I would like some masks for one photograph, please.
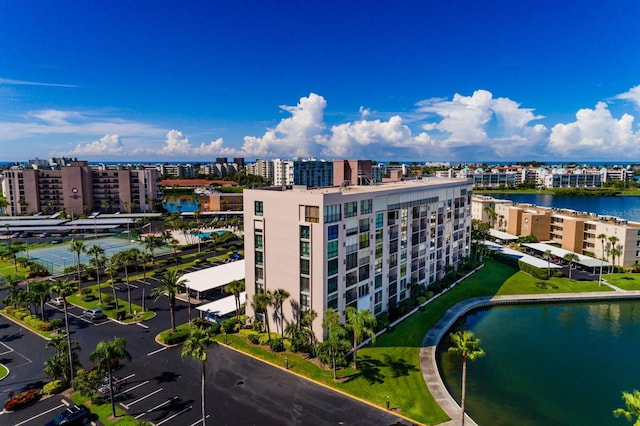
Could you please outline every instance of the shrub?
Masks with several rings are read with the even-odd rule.
[[[211,323],[209,326],[209,332],[212,334],[219,334],[221,329],[221,324],[217,323]]]
[[[44,395],[50,395],[57,394],[61,392],[67,388],[67,383],[62,380],[54,380],[44,385],[42,390]]]
[[[85,296],[90,295],[92,293],[92,289],[88,287],[84,287],[81,291],[81,294]]]
[[[14,316],[19,320],[23,320],[27,315],[28,317],[29,313],[26,309],[21,308],[21,309],[15,311]]]
[[[258,345],[256,344],[260,344],[260,335],[256,333],[251,333],[247,335],[248,340],[252,343]]]
[[[102,299],[103,303],[108,304],[106,305],[113,303],[114,299],[112,295],[106,294],[102,296]]]
[[[427,299],[431,299],[434,295],[434,292],[432,291],[426,291],[424,294],[424,295]]]
[[[85,302],[89,302],[93,301],[97,299],[97,296],[93,294],[87,294],[83,296],[82,299]]]
[[[376,325],[375,330],[378,331],[382,330],[388,327],[390,323],[390,319],[389,321],[390,316],[389,312],[384,312],[382,313],[376,317]]]
[[[518,266],[520,270],[532,276],[537,279],[544,280],[548,280],[547,270],[533,266],[518,260]]]
[[[279,338],[274,338],[270,340],[269,344],[270,348],[273,352],[281,352],[285,350],[284,342],[283,339],[278,337]]]
[[[426,302],[427,298],[424,296],[418,296],[417,299],[417,304],[420,305],[421,305]]]
[[[188,329],[186,330],[180,330],[173,332],[169,332],[166,338],[165,339],[165,343],[170,345],[182,343],[183,342],[188,338],[189,334],[189,330]]]
[[[21,408],[25,407],[37,401],[41,397],[40,393],[38,389],[32,389],[20,393],[9,400],[4,404],[4,409],[8,411],[14,411]]]
[[[60,318],[54,318],[49,321],[49,324],[51,328],[57,328],[62,326],[64,321]]]
[[[229,334],[237,332],[239,330],[239,326],[238,322],[236,318],[231,318],[224,320],[222,323],[222,328],[225,333]]]

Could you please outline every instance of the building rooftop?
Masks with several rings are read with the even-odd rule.
[[[402,188],[415,189],[419,189],[423,187],[435,187],[451,185],[458,185],[462,183],[472,183],[470,179],[452,178],[421,178],[419,179],[413,179],[380,183],[372,185],[356,185],[310,188],[303,186],[294,186],[291,188],[281,189],[287,191],[297,191],[318,194],[358,193],[371,192],[379,192]]]

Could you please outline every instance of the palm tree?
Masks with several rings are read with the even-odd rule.
[[[142,303],[141,302],[142,311],[146,311],[146,306],[145,297],[146,289],[147,281],[146,283],[147,267],[147,263],[153,262],[153,254],[146,252],[141,252],[138,258],[141,262],[143,267],[143,278],[142,293],[141,297]]]
[[[204,331],[200,328],[194,328],[190,330],[190,335],[184,343],[181,353],[181,357],[191,357],[201,362],[201,403],[202,425],[206,425],[205,383],[207,355],[206,349],[216,342]]]
[[[13,262],[16,273],[18,271],[17,264],[17,259],[18,255],[23,249],[23,243],[14,243],[16,244],[6,245],[2,248],[2,252],[0,253],[0,257],[9,259]]]
[[[81,269],[80,258],[81,254],[84,250],[84,242],[79,240],[72,239],[69,246],[68,250],[76,254],[77,267],[78,279],[78,291],[81,291]]]
[[[151,291],[150,296],[153,297],[156,302],[160,297],[166,293],[169,298],[169,303],[171,322],[171,330],[176,331],[175,320],[175,305],[176,295],[179,289],[180,285],[184,284],[188,281],[185,279],[181,279],[177,271],[173,270],[168,270],[160,277],[160,284]]]
[[[608,239],[610,243],[612,248],[609,252],[609,253],[612,257],[612,263],[615,264],[615,258],[618,253],[614,252],[615,249],[616,251],[616,244],[619,240],[619,238],[615,236],[610,236]]]
[[[106,258],[104,249],[98,245],[94,245],[90,248],[85,250],[88,255],[93,256],[93,266],[95,267],[96,275],[98,290],[99,304],[102,304],[102,297],[100,283],[100,269],[104,266],[104,262]]]
[[[126,349],[126,340],[121,337],[116,337],[110,341],[102,341],[98,343],[94,352],[90,354],[90,359],[93,363],[97,361],[99,366],[107,369],[108,377],[108,383],[110,398],[112,409],[112,416],[116,418],[115,405],[115,401],[113,395],[113,376],[112,378],[113,363],[122,359],[131,360],[131,355]]]
[[[50,281],[34,281],[29,284],[29,292],[35,296],[39,302],[41,318],[44,323],[45,320],[45,313],[44,309],[45,301],[48,297],[50,292]]]
[[[131,293],[131,289],[129,281],[128,268],[129,264],[132,260],[135,254],[130,251],[132,250],[126,250],[116,253],[112,258],[113,262],[115,259],[115,263],[124,266],[125,278],[125,283],[127,288],[128,306],[128,310],[130,314],[133,312],[132,308]]]
[[[154,251],[164,245],[164,242],[162,238],[151,235],[150,235],[145,238],[145,239],[143,243],[148,252],[150,252],[153,260],[154,257]]]
[[[460,355],[462,359],[462,384],[461,407],[461,426],[464,426],[464,412],[466,393],[466,380],[467,360],[474,360],[485,355],[484,350],[479,347],[480,339],[476,338],[472,331],[460,331],[449,334],[453,345],[447,350],[450,352],[456,353]]]
[[[236,318],[239,322],[240,316],[240,310],[241,306],[240,301],[240,295],[245,289],[245,284],[244,280],[235,280],[225,285],[224,290],[226,293],[230,293],[234,295],[235,299],[236,309]]]
[[[46,343],[46,348],[53,347],[56,353],[49,360],[45,361],[45,365],[44,372],[46,376],[55,379],[64,379],[66,383],[71,383],[70,380],[68,367],[69,363],[68,358],[70,353],[72,357],[72,364],[79,367],[80,363],[78,352],[82,349],[77,341],[71,341],[71,347],[69,348],[69,343],[65,336],[59,334],[59,335],[53,337]]]
[[[333,379],[336,380],[337,376],[336,359],[338,355],[338,352],[345,342],[346,331],[342,325],[340,313],[330,308],[325,311],[322,323],[322,327],[327,330],[327,337],[323,344],[327,346],[328,351],[332,361]]]
[[[67,297],[74,294],[76,290],[75,284],[68,280],[56,280],[51,287],[52,291],[62,298],[63,302],[63,307],[65,327],[66,334],[69,354],[68,353],[70,375],[69,376],[69,382],[73,381],[74,371],[73,362],[72,347],[70,337],[67,303]]]
[[[493,206],[488,206],[484,208],[484,210],[487,214],[487,216],[489,220],[489,224],[491,228],[493,228],[495,223],[495,220],[497,216],[495,209]]]
[[[107,262],[106,266],[105,271],[109,274],[111,285],[115,306],[116,312],[119,308],[119,304],[116,292],[115,286],[114,275],[119,272],[119,266],[116,259],[114,259],[115,255]]]
[[[23,290],[18,286],[24,279],[23,275],[17,274],[10,274],[5,276],[0,276],[0,282],[1,284],[0,289],[7,289],[7,296],[3,303],[11,304],[16,308],[19,304],[20,297],[19,295]]]
[[[365,337],[370,337],[373,343],[375,342],[376,336],[373,328],[376,323],[376,317],[367,309],[363,309],[357,312],[356,308],[350,306],[345,309],[346,320],[347,318],[346,327],[353,335],[353,368],[357,370],[357,349],[359,344],[363,341]]]
[[[273,299],[274,311],[278,313],[278,319],[280,323],[280,330],[281,330],[280,334],[284,336],[284,324],[283,305],[285,300],[290,297],[290,293],[284,289],[276,289],[273,293]]]
[[[569,262],[569,279],[571,282],[572,278],[572,266],[575,261],[579,260],[579,258],[577,254],[573,253],[568,253],[563,257],[565,261]]]
[[[548,265],[547,272],[547,277],[550,278],[550,261],[552,257],[552,253],[551,250],[547,249],[543,254],[543,258],[547,260]]]
[[[617,418],[622,416],[626,418],[627,421],[632,421],[635,416],[635,421],[634,426],[640,426],[640,391],[635,390],[632,392],[622,392],[622,398],[625,404],[625,408],[618,408],[613,411],[613,416]]]
[[[596,238],[600,240],[602,247],[602,254],[600,267],[599,280],[599,286],[603,285],[602,284],[602,279],[603,267],[605,256],[605,240],[607,239],[607,235],[603,233],[602,233],[597,236],[598,237]]]
[[[266,329],[268,336],[268,340],[270,340],[270,328],[268,316],[268,307],[271,303],[272,297],[272,292],[263,290],[256,292],[253,296],[252,304],[255,312],[261,315],[263,319]]]

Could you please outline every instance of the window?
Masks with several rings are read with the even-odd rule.
[[[259,267],[257,267],[256,266],[255,271],[256,280],[261,280],[265,277],[264,276],[263,268]]]
[[[338,235],[339,229],[338,225],[332,225],[327,227],[327,239],[330,240],[338,239]]]
[[[336,294],[332,294],[334,295],[329,295],[327,298],[327,309],[331,308],[332,309],[337,310],[338,308],[338,295]]]
[[[370,237],[368,233],[364,233],[359,235],[359,248],[362,249],[369,247],[370,243]]]
[[[339,205],[334,205],[324,206],[324,219],[325,223],[329,223],[336,222],[341,220],[341,205],[337,204]]]
[[[359,298],[361,298],[369,294],[369,285],[367,284],[363,285],[361,285],[358,290],[359,296]]]
[[[361,233],[368,232],[370,228],[368,219],[361,219],[359,222],[359,232]]]
[[[300,226],[300,238],[303,239],[310,239],[310,227],[308,226]]]
[[[345,218],[347,218],[352,217],[357,215],[357,202],[349,202],[344,204],[345,214]]]
[[[372,212],[372,206],[373,204],[371,199],[366,199],[368,200],[361,200],[360,206],[361,214],[368,214]]]
[[[338,286],[338,281],[337,277],[332,277],[327,280],[327,290],[328,294],[330,294],[336,292],[337,292]]]
[[[377,259],[382,257],[383,253],[383,246],[381,243],[380,245],[376,245],[375,254],[375,258]]]
[[[263,247],[263,235],[259,234],[256,234],[255,237],[255,248],[258,249],[262,249]]]
[[[309,293],[310,291],[310,278],[306,277],[300,277],[300,291],[303,292]]]
[[[300,297],[300,303],[302,310],[306,310],[310,308],[310,296],[307,294],[301,294]]]
[[[329,241],[327,245],[327,256],[328,258],[332,258],[338,256],[338,241]]]
[[[380,290],[381,291],[377,291],[374,296],[374,303],[377,304],[382,302],[382,291]]]
[[[305,257],[309,257],[310,253],[310,242],[306,241],[300,241],[300,256]]]
[[[338,273],[338,259],[332,259],[334,260],[329,260],[327,265],[328,267],[328,275],[334,275]]]
[[[358,276],[357,271],[355,271],[347,273],[346,278],[346,286],[349,287],[355,285],[358,281]]]
[[[255,215],[258,216],[263,216],[263,202],[261,201],[254,201],[254,205]]]
[[[363,281],[369,278],[370,275],[369,270],[369,265],[364,265],[359,268],[359,281]]]
[[[358,266],[357,252],[353,252],[355,253],[348,254],[346,257],[346,269],[349,270],[354,268]]]
[[[315,223],[319,223],[319,207],[317,206],[305,206],[305,221],[308,222]]]
[[[384,213],[378,213],[377,215],[376,213],[375,223],[376,229],[382,228],[384,225]]]
[[[378,243],[382,243],[383,239],[383,232],[380,228],[380,230],[376,230],[375,235],[375,242]]]
[[[310,264],[309,260],[305,259],[300,259],[300,273],[305,275],[309,275],[310,271]]]
[[[259,251],[255,251],[255,259],[256,265],[263,265],[263,252]]]

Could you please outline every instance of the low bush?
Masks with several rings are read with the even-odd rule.
[[[182,343],[189,337],[189,330],[187,329],[185,330],[180,330],[173,332],[169,332],[166,338],[165,339],[165,343],[170,345]]]
[[[270,340],[269,345],[270,349],[274,352],[281,352],[285,350],[284,342],[283,339],[278,337],[279,338],[274,338]]]
[[[63,391],[68,387],[65,381],[61,380],[56,380],[49,382],[44,385],[42,390],[43,394],[48,395],[58,394],[59,393]]]
[[[29,313],[26,309],[22,308],[23,309],[16,310],[14,313],[15,318],[19,319],[17,320],[23,320],[27,315],[28,317]]]
[[[39,399],[41,395],[39,389],[32,389],[20,393],[15,396],[7,401],[4,405],[4,409],[8,411],[14,411],[21,408],[25,407],[35,402]]]
[[[260,344],[260,335],[256,333],[251,333],[247,335],[248,340],[252,343],[257,345]]]
[[[63,319],[59,318],[54,318],[49,321],[49,324],[51,328],[57,328],[62,326],[64,322]]]
[[[222,323],[222,329],[223,329],[225,333],[230,334],[239,331],[240,326],[236,318],[231,318],[224,320]]]
[[[92,293],[92,289],[88,287],[84,287],[81,291],[81,294],[85,296],[90,295]]]
[[[426,302],[427,298],[424,296],[418,296],[416,300],[418,305],[421,305]]]

